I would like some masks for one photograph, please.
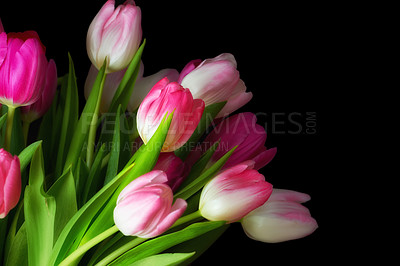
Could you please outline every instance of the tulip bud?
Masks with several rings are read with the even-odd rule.
[[[239,77],[239,71],[236,70],[237,64],[233,54],[225,53],[211,59],[207,59],[200,63],[200,60],[194,60],[190,62],[185,66],[180,75],[179,80],[183,87],[189,88],[192,93],[194,98],[204,100],[206,106],[220,102],[227,101],[222,110],[218,113],[217,117],[223,117],[228,115],[242,106],[251,100],[252,96],[251,92],[246,93],[246,87],[243,81]]]
[[[161,153],[155,166],[154,165],[154,170],[161,170],[165,172],[167,176],[168,180],[166,184],[171,187],[172,191],[176,191],[188,173],[189,168],[187,166],[181,159],[172,152],[168,152],[164,153]]]
[[[42,45],[36,32],[30,31],[22,33],[0,33],[0,103],[10,106],[15,107],[30,105],[38,100],[42,94],[46,75],[47,65],[47,60],[45,56],[45,47]]]
[[[16,206],[19,200],[21,192],[21,175],[20,162],[18,156],[13,156],[8,152],[3,149],[0,149],[0,218],[6,217],[9,211]]]
[[[168,78],[165,78],[156,83],[141,104],[137,113],[137,128],[140,136],[145,144],[149,141],[157,129],[166,113],[173,114],[173,118],[165,141],[162,149],[163,153],[173,151],[181,147],[190,137],[196,128],[201,118],[204,108],[204,102],[198,98],[194,100],[189,90],[184,88],[176,82],[169,82]]]
[[[239,220],[256,208],[264,204],[269,197],[272,191],[272,185],[265,181],[264,176],[257,171],[252,169],[254,162],[248,161],[227,169],[223,171],[213,178],[210,182],[206,184],[202,191],[200,198],[199,209],[202,216],[211,221],[226,221],[230,223]]]
[[[212,162],[215,162],[221,158],[227,152],[236,146],[238,146],[223,167],[226,168],[231,167],[244,161],[251,160],[255,162],[254,169],[259,170],[270,162],[275,156],[277,149],[275,148],[267,149],[265,145],[267,134],[264,128],[256,123],[257,118],[253,113],[248,112],[244,113],[240,113],[227,118],[217,125],[204,140],[200,149],[191,153],[189,160],[192,161],[196,161],[197,157],[209,147],[220,140],[218,148],[213,155]]]
[[[57,89],[57,70],[55,62],[51,59],[48,64],[46,74],[46,78],[43,90],[39,99],[34,103],[30,105],[21,107],[21,119],[25,121],[30,123],[39,118],[43,116],[48,110],[50,108]]]
[[[186,209],[187,203],[182,199],[177,199],[173,205],[173,194],[171,188],[164,183],[168,181],[166,174],[162,171],[158,170],[154,170],[139,177],[126,186],[121,192],[117,200],[117,204],[114,210],[114,220],[115,224],[124,235],[137,236],[143,238],[149,238],[157,236],[161,234],[174,224],[177,219],[183,214]]]
[[[316,220],[312,218],[308,209],[300,204],[309,200],[310,196],[306,194],[294,191],[278,189],[274,189],[271,196],[265,204],[253,211],[243,218],[242,222],[242,226],[247,236],[255,240],[270,243],[274,243],[297,239],[304,237],[314,232],[318,226]]]
[[[87,36],[87,49],[88,55],[92,63],[100,70],[106,57],[108,61],[107,72],[114,72],[122,70],[127,67],[135,54],[142,40],[141,17],[141,12],[140,8],[136,6],[134,0],[128,0],[123,4],[115,8],[115,0],[108,0],[100,10],[90,25]]]

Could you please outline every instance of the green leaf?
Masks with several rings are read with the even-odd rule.
[[[69,170],[56,181],[48,191],[47,193],[55,198],[56,204],[55,222],[54,229],[54,242],[58,237],[64,227],[77,211],[77,206],[75,186],[75,182],[71,170]]]
[[[67,171],[72,165],[72,171],[74,172],[85,141],[88,135],[90,126],[94,112],[96,108],[97,102],[100,96],[101,88],[101,84],[106,75],[105,71],[106,65],[105,63],[101,69],[100,69],[94,84],[81,115],[73,133],[71,143],[66,157],[63,171]]]
[[[23,172],[31,160],[38,147],[41,145],[42,141],[40,140],[33,143],[27,147],[18,155],[20,162],[21,173],[22,172]]]
[[[215,103],[205,107],[200,121],[198,125],[192,135],[189,139],[182,147],[175,151],[175,154],[183,160],[185,160],[188,155],[190,152],[197,144],[200,139],[204,134],[209,126],[211,125],[214,120],[216,116],[225,105],[226,101],[223,102]]]
[[[5,124],[7,118],[7,114],[6,113],[0,117],[0,132]]]
[[[153,265],[162,266],[172,266],[179,265],[183,262],[187,260],[195,254],[195,252],[191,252],[193,253],[167,253],[155,255],[142,259],[131,264],[131,266],[155,266]]]
[[[117,89],[111,102],[110,107],[108,111],[110,113],[115,113],[117,110],[120,104],[122,112],[125,112],[129,102],[134,86],[139,70],[141,57],[146,43],[146,39],[144,39],[142,44],[137,51],[135,55],[129,65],[122,80],[121,80],[120,84]]]
[[[16,266],[14,265],[23,266],[28,265],[28,255],[27,236],[25,222],[20,228],[15,236],[15,237],[11,244],[7,258],[4,265],[9,266]]]
[[[46,265],[49,259],[53,245],[54,229],[54,223],[56,208],[56,203],[54,198],[46,194],[43,189],[44,176],[44,169],[42,151],[40,145],[33,156],[31,163],[29,179],[29,185],[26,187],[24,197],[24,210],[26,231],[28,248],[28,257],[29,265],[36,266]]]
[[[78,209],[83,205],[83,195],[84,187],[88,178],[89,174],[89,170],[85,162],[84,162],[81,157],[78,161],[74,176],[75,177],[76,195],[77,195]]]
[[[110,265],[130,265],[135,262],[139,260],[159,253],[178,244],[182,243],[225,225],[225,221],[208,221],[206,222],[195,223],[177,232],[172,233],[155,238],[147,241],[134,248],[120,256],[119,258],[113,261]]]
[[[56,178],[60,176],[62,172],[64,163],[67,153],[67,149],[71,142],[71,136],[70,132],[73,132],[76,126],[78,119],[79,106],[78,105],[78,96],[76,78],[74,66],[72,59],[69,54],[69,71],[66,90],[60,92],[62,93],[61,98],[63,98],[63,93],[65,96],[65,100],[62,121],[61,129],[60,134],[58,137],[58,144],[59,142],[57,153],[56,170],[55,174]]]
[[[177,245],[165,251],[168,252],[195,252],[195,255],[191,257],[179,266],[189,265],[191,263],[204,253],[222,234],[229,228],[230,224],[225,224],[225,225],[210,231],[200,236],[187,241],[183,243]]]
[[[178,192],[182,190],[196,179],[203,171],[206,167],[219,145],[219,141],[218,141],[211,146],[200,158],[192,167],[188,175],[182,183],[179,188]]]
[[[174,196],[175,200],[177,198],[187,199],[193,195],[198,191],[210,180],[214,177],[223,166],[232,154],[237,147],[236,145],[234,148],[233,148],[222,157],[209,168],[206,170],[192,182],[175,194]]]
[[[121,105],[119,105],[115,119],[114,126],[113,134],[113,138],[111,143],[109,143],[111,147],[110,158],[109,160],[105,179],[104,184],[107,184],[109,182],[117,175],[119,163],[119,157],[121,148],[120,135],[120,121],[121,109]]]
[[[60,234],[53,248],[51,256],[48,265],[53,265],[58,264],[67,256],[75,250],[69,250],[77,239],[78,242],[82,233],[89,225],[98,212],[110,198],[122,181],[127,173],[129,173],[134,165],[132,165],[122,171],[109,183],[98,192],[83,206],[77,212],[69,221]]]
[[[56,140],[59,139],[62,121],[62,111],[63,109],[60,103],[60,95],[59,90],[57,90],[54,97],[53,102],[50,108],[42,118],[39,128],[38,139],[43,140],[42,146],[46,173],[55,173],[56,157],[57,151],[54,150],[58,147],[58,141],[56,146]],[[68,80],[68,74],[61,78],[62,82],[61,90],[65,92]]]
[[[104,180],[101,179],[101,174],[100,176],[101,168],[101,164],[104,157],[106,151],[104,143],[101,148],[99,150],[96,156],[92,166],[89,172],[89,175],[86,181],[86,183],[83,192],[83,203],[84,203],[92,196],[96,193],[103,184]]]

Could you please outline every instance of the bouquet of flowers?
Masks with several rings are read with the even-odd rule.
[[[116,7],[114,0],[108,0],[91,22],[87,35],[87,52],[92,64],[85,85],[86,104],[80,109],[74,62],[69,56],[69,72],[59,77],[55,61],[46,59],[46,50],[37,33],[33,31],[18,33],[7,32],[0,20],[0,101],[1,105],[0,128],[0,260],[6,265],[187,265],[196,259],[220,237],[231,223],[240,222],[246,235],[255,240],[272,243],[300,238],[310,234],[318,227],[308,209],[301,204],[311,199],[306,193],[274,188],[258,171],[275,157],[276,148],[266,149],[266,130],[257,123],[255,114],[249,113],[233,113],[251,100],[252,96],[240,78],[234,55],[226,53],[210,59],[190,61],[180,73],[173,69],[165,69],[144,78],[141,58],[147,40],[142,38],[141,9],[131,0]],[[30,124],[37,120],[41,121],[37,132],[30,132]]]

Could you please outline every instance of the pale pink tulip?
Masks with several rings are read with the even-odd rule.
[[[204,108],[204,102],[198,98],[194,100],[189,90],[184,88],[176,82],[169,82],[168,78],[164,78],[154,85],[139,107],[137,114],[137,128],[140,136],[146,145],[157,129],[165,115],[173,113],[173,118],[170,126],[169,131],[163,146],[162,151],[167,152],[173,151],[181,147],[190,137],[196,128],[201,118]]]
[[[45,48],[40,41],[39,37],[36,32],[30,31],[20,33],[0,33],[0,103],[10,106],[15,107],[30,105],[38,100],[42,94],[45,81],[48,62],[45,56]]]
[[[142,39],[141,16],[141,12],[140,8],[136,6],[134,0],[128,0],[123,4],[115,8],[115,0],[108,0],[103,6],[93,20],[88,30],[87,39],[87,48],[88,56],[92,62],[99,70],[107,57],[108,62],[107,72],[114,72],[122,70],[127,67],[135,54],[140,44]]]
[[[276,243],[301,238],[313,233],[318,227],[316,220],[311,216],[309,210],[300,204],[310,200],[310,196],[306,194],[294,191],[278,189],[274,189],[271,196],[265,204],[253,211],[243,218],[242,222],[242,226],[246,234],[251,238],[260,241],[270,243]]]
[[[174,82],[178,80],[179,72],[175,69],[163,69],[154,74],[144,77],[143,75],[144,69],[143,62],[140,67],[140,71],[134,86],[134,91],[131,96],[128,106],[128,111],[135,112],[140,105],[140,104],[153,87],[157,82],[164,78],[168,78],[169,82]]]
[[[157,236],[166,231],[183,214],[186,209],[187,205],[186,201],[182,199],[177,199],[173,205],[173,194],[171,188],[164,183],[168,181],[166,174],[162,171],[158,170],[154,170],[139,177],[126,186],[121,192],[117,200],[117,204],[114,210],[114,221],[119,230],[125,235],[136,236],[143,238],[149,238]]]
[[[251,160],[227,169],[223,171],[213,178],[210,182],[206,184],[202,191],[200,198],[199,209],[203,217],[212,221],[219,221],[236,222],[252,211],[266,202],[272,191],[272,185],[265,181],[264,176],[254,169],[251,169],[254,164]]]
[[[48,64],[46,74],[46,78],[43,90],[39,99],[34,103],[30,105],[21,107],[21,119],[30,123],[39,118],[43,116],[48,110],[50,108],[57,89],[57,69],[54,60],[50,60]]]
[[[172,191],[176,191],[180,184],[181,184],[188,173],[189,168],[187,166],[181,159],[172,152],[167,152],[165,153],[161,153],[155,166],[154,165],[154,170],[161,170],[165,172],[169,182],[165,183],[171,187]]]
[[[218,114],[217,117],[223,117],[228,115],[241,107],[251,100],[252,96],[252,92],[246,92],[246,87],[244,83],[240,78],[239,72],[237,69],[237,64],[233,54],[225,53],[214,58],[205,60],[201,62],[200,60],[194,60],[190,62],[185,66],[180,75],[179,80],[183,87],[190,89],[195,99],[200,99],[204,100],[206,106],[220,102],[227,101],[226,105],[223,108]]]
[[[6,217],[10,210],[16,206],[19,200],[21,192],[21,175],[20,162],[18,156],[13,156],[8,152],[3,149],[0,149],[0,218]]]

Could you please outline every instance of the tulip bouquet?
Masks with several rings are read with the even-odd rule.
[[[144,78],[141,57],[147,41],[142,38],[141,9],[131,0],[116,7],[113,0],[108,0],[93,19],[87,33],[87,52],[92,65],[85,83],[86,104],[80,109],[74,62],[69,56],[69,72],[59,77],[55,61],[46,59],[46,50],[36,32],[11,33],[0,23],[0,101],[1,105],[0,128],[0,260],[6,265],[183,265],[191,263],[218,239],[231,223],[240,222],[247,236],[256,240],[271,243],[297,239],[310,234],[317,228],[317,224],[306,207],[300,204],[311,199],[307,194],[272,187],[258,171],[272,160],[276,153],[276,148],[266,149],[266,130],[258,124],[253,113],[233,113],[251,100],[252,94],[241,80],[233,54],[224,53],[214,58],[190,61],[180,72],[173,69],[165,69]],[[38,120],[38,132],[30,130],[30,124]]]

